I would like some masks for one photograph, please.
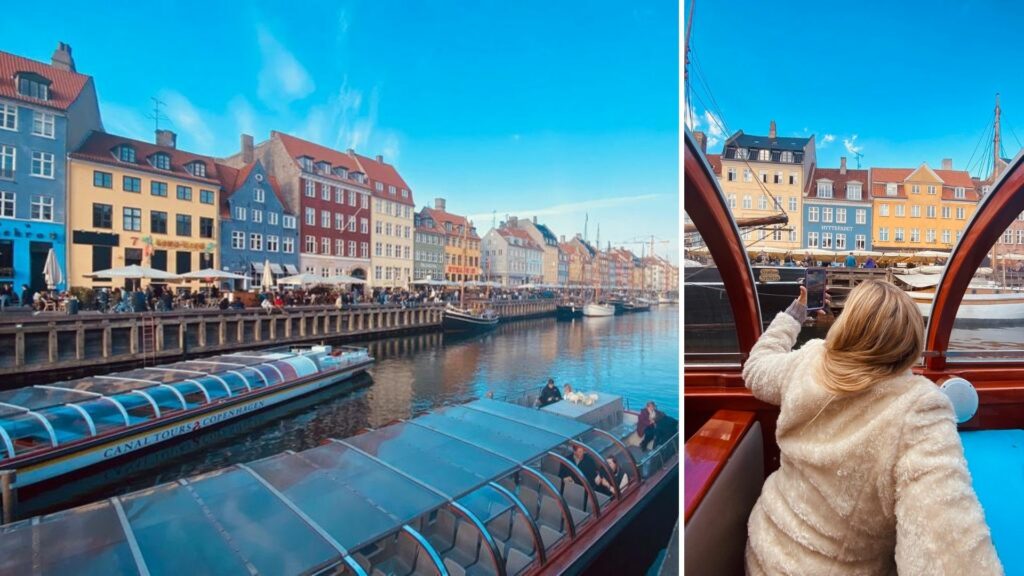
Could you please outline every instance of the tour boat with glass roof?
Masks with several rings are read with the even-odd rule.
[[[691,132],[685,132],[684,199],[686,211],[709,254],[721,286],[717,296],[730,326],[728,337],[715,341],[715,350],[709,350],[697,339],[684,338],[685,447],[684,530],[686,563],[699,562],[702,574],[737,574],[743,572],[748,518],[766,477],[779,467],[780,452],[773,436],[780,408],[755,399],[742,381],[743,363],[778,306],[766,307],[760,293],[765,286],[752,267],[738,227],[709,162]],[[940,275],[935,276],[928,302],[924,352],[914,371],[938,383],[976,390],[977,410],[958,426],[966,460],[998,554],[1006,574],[1024,574],[1024,551],[1021,547],[1021,518],[1024,514],[1024,429],[1024,340],[1020,335],[1021,322],[1005,316],[1010,310],[975,315],[986,296],[971,294],[978,288],[976,277],[995,243],[1024,211],[1024,154],[1019,154],[992,183],[964,230]],[[685,329],[704,335],[705,327],[691,326],[688,314]],[[997,329],[989,326],[997,320],[1009,321]],[[987,319],[980,329],[976,318]],[[983,303],[995,307],[1005,302]]]
[[[671,436],[647,453],[629,444],[638,415],[623,409],[621,397],[601,393],[584,405],[563,401],[537,410],[530,394],[511,401],[483,399],[452,406],[300,452],[288,452],[0,527],[0,573],[209,574],[505,575],[580,573],[616,532],[666,487],[673,491],[678,472],[678,435]],[[571,457],[581,447],[604,474],[612,458],[628,478],[601,493]]]
[[[374,362],[365,349],[315,346],[233,353],[36,386],[0,392],[0,469],[16,471],[15,487],[21,487],[124,456],[182,436],[198,433],[210,427],[340,382],[366,370]]]

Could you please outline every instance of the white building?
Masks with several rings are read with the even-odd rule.
[[[525,230],[509,227],[503,222],[499,228],[490,230],[483,238],[482,247],[483,276],[485,280],[497,280],[504,286],[513,286],[531,283],[543,283],[543,268],[544,250]]]

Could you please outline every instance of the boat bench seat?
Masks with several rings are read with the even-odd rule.
[[[434,522],[424,527],[421,531],[423,535],[439,554],[443,554],[452,548],[455,543],[455,536],[457,519],[453,514],[445,510],[439,510],[436,518]]]
[[[527,555],[515,548],[511,548],[506,556],[506,572],[507,576],[516,576],[525,570],[533,561],[533,557]]]
[[[446,560],[451,560],[465,568],[469,567],[476,563],[479,557],[480,542],[481,538],[479,533],[475,526],[468,522],[464,521],[459,521],[457,526],[454,546],[443,555]]]
[[[961,432],[960,435],[975,491],[983,508],[993,542],[1006,574],[1024,574],[1024,547],[1020,547],[1021,537],[1021,519],[1024,515],[1024,474],[1020,474],[1024,466],[1024,430],[988,430]]]

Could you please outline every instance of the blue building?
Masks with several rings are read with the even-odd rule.
[[[871,250],[872,218],[871,198],[868,192],[869,174],[867,170],[847,170],[845,156],[839,169],[814,168],[807,195],[803,203],[803,232],[802,247],[807,248],[817,248],[840,251]]]
[[[250,280],[250,287],[260,287],[265,261],[269,261],[275,279],[298,273],[299,255],[297,249],[298,229],[295,215],[285,208],[280,196],[280,188],[258,159],[238,169],[219,164],[216,169],[222,181],[221,213],[221,265],[224,270],[248,276]]]
[[[0,285],[10,285],[21,295],[22,286],[27,285],[34,291],[46,288],[43,270],[49,251],[53,249],[63,277],[67,278],[66,243],[67,152],[76,148],[92,130],[102,130],[102,125],[95,88],[91,77],[76,72],[70,46],[61,43],[53,53],[51,63],[47,64],[0,51]],[[66,287],[66,281],[57,287]]]

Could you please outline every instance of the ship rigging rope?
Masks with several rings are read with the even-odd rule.
[[[987,136],[994,127],[994,123],[988,122],[983,128],[981,136],[976,144],[975,148],[966,165],[969,173],[973,169],[974,163],[974,159],[981,144],[987,140]]]

